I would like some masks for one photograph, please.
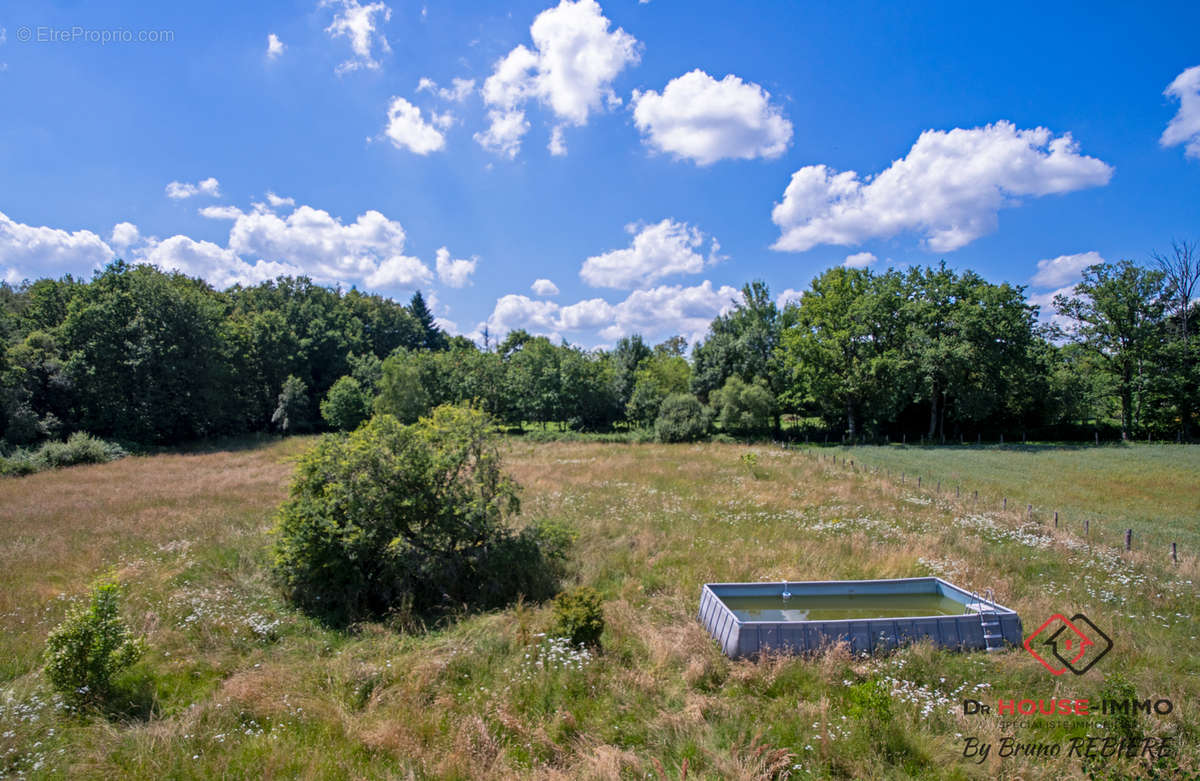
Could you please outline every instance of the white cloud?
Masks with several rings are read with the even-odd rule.
[[[551,137],[547,148],[553,156],[564,156],[567,152],[564,135],[564,129],[562,125],[556,125],[552,130]]]
[[[772,218],[782,231],[773,249],[803,252],[819,244],[854,245],[871,238],[889,237],[904,231],[920,231],[928,248],[937,252],[957,249],[995,229],[1000,208],[1016,205],[1023,196],[1035,197],[1108,184],[1114,169],[1096,158],[1079,155],[1078,145],[1068,133],[1056,138],[1047,128],[1020,130],[1007,121],[983,127],[923,132],[907,155],[879,174],[862,178],[854,171],[837,172],[822,165],[805,166],[794,173],[781,201],[773,209]]]
[[[859,252],[847,256],[844,260],[842,266],[849,268],[860,269],[865,268],[877,261],[877,257],[873,253],[867,252]]]
[[[696,69],[669,82],[661,94],[652,90],[633,93],[635,124],[644,135],[646,143],[658,151],[689,159],[703,167],[723,159],[775,158],[784,153],[792,136],[792,126],[778,107],[770,104],[770,94],[757,84],[746,82],[731,73],[718,81],[704,71]]]
[[[67,273],[79,274],[101,267],[113,260],[114,252],[97,233],[86,230],[72,232],[44,226],[37,227],[17,222],[0,211],[0,264],[6,281],[17,282],[24,278]]]
[[[531,126],[525,119],[524,111],[488,111],[490,124],[487,130],[473,134],[474,140],[484,148],[512,159],[519,151],[522,138]]]
[[[435,81],[423,76],[418,82],[417,92],[427,91],[447,101],[454,102],[461,102],[474,92],[476,82],[472,79],[453,78],[449,88],[443,87],[439,88]]]
[[[114,248],[125,249],[138,242],[140,238],[140,234],[137,226],[129,222],[120,222],[115,225],[110,236],[110,243]]]
[[[220,197],[219,181],[215,178],[209,177],[194,184],[175,181],[170,182],[165,189],[166,194],[169,198],[177,200],[189,198],[198,195],[204,195],[214,197]]]
[[[535,99],[548,106],[559,120],[558,126],[586,124],[590,114],[621,102],[610,85],[625,67],[640,60],[638,41],[620,28],[609,32],[610,23],[595,0],[561,0],[558,6],[541,12],[529,28],[534,49],[519,45],[496,63],[482,90],[492,124],[486,133],[477,135],[477,141],[486,148],[514,157],[524,131],[514,136],[519,109],[528,100]],[[566,150],[560,131],[557,140],[552,139],[551,150]],[[496,144],[496,139],[507,139],[507,145]]]
[[[554,296],[559,294],[560,290],[550,279],[541,278],[536,280],[531,286],[532,291],[539,296]]]
[[[267,191],[266,197],[271,207],[276,208],[284,206],[288,206],[290,207],[295,205],[294,199],[290,197],[282,197],[271,191]]]
[[[478,260],[451,259],[449,249],[443,246],[436,251],[436,267],[438,279],[444,284],[450,287],[459,288],[466,286],[470,281],[470,277],[476,270]]]
[[[210,219],[236,219],[243,214],[242,210],[232,205],[217,205],[204,207],[198,210],[199,214]]]
[[[433,277],[432,273],[428,267],[417,258],[408,256],[393,255],[382,262],[377,269],[364,277],[364,281],[370,286],[385,288],[398,287],[411,288],[430,283]]]
[[[1187,69],[1180,73],[1164,92],[1168,96],[1178,99],[1180,103],[1179,111],[1162,134],[1160,141],[1161,146],[1173,146],[1186,143],[1185,154],[1190,157],[1200,158],[1200,64]]]
[[[1055,258],[1039,260],[1037,264],[1037,271],[1030,281],[1033,286],[1041,288],[1051,287],[1060,288],[1064,286],[1073,285],[1080,280],[1082,270],[1089,266],[1104,263],[1104,258],[1094,251],[1059,256]]]
[[[333,38],[344,37],[349,40],[354,56],[341,63],[335,71],[340,74],[360,69],[378,70],[381,64],[375,57],[374,50],[376,46],[383,52],[390,52],[390,47],[386,38],[378,29],[379,25],[390,20],[391,10],[384,2],[378,2],[362,5],[355,0],[323,0],[322,7],[333,6],[340,8],[325,31]]]
[[[314,277],[331,281],[366,279],[379,272],[389,260],[396,259],[375,280],[390,280],[431,277],[428,269],[411,273],[403,271],[412,267],[403,256],[406,234],[399,222],[390,220],[378,211],[370,210],[359,216],[353,223],[345,224],[325,211],[302,205],[285,218],[265,209],[239,214],[230,230],[229,248],[239,255],[295,264]]]
[[[443,148],[445,144],[445,138],[439,130],[422,119],[420,109],[400,97],[394,97],[388,112],[388,124],[385,130],[387,136],[397,148],[405,148],[419,155],[425,155]]]
[[[804,291],[791,288],[787,288],[778,295],[775,302],[780,309],[790,303],[799,303],[803,295]]]
[[[282,275],[294,275],[303,273],[302,269],[286,263],[259,261],[252,264],[243,260],[230,250],[208,241],[196,241],[187,236],[176,235],[162,241],[152,240],[145,247],[137,252],[136,259],[140,262],[150,263],[166,271],[178,271],[187,275],[202,278],[220,289],[236,284],[251,285]]]
[[[561,308],[557,303],[549,301],[537,301],[523,295],[509,294],[498,299],[486,323],[493,336],[501,338],[510,331],[523,328],[537,334],[547,335],[556,340],[559,335],[558,317]]]
[[[268,42],[266,55],[268,59],[273,60],[278,59],[283,53],[287,46],[280,40],[276,34],[270,33],[268,36]]]
[[[630,233],[635,233],[630,247],[587,258],[582,265],[580,276],[587,284],[598,287],[630,288],[649,284],[663,277],[675,274],[698,273],[704,269],[706,262],[714,262],[719,245],[713,239],[711,252],[708,259],[697,252],[703,245],[706,237],[701,231],[684,223],[667,218],[658,223],[641,227],[634,225],[626,226]]]
[[[535,300],[523,295],[509,294],[498,299],[492,314],[484,324],[497,339],[517,327],[558,340],[564,331],[579,337],[587,333],[610,341],[638,331],[650,337],[683,334],[693,341],[702,337],[714,316],[730,310],[741,295],[735,288],[726,285],[715,290],[708,280],[696,286],[663,286],[633,292],[621,302],[613,305],[600,298],[587,299],[564,307],[552,301]]]

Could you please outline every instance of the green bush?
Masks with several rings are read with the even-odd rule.
[[[758,384],[748,384],[736,376],[730,376],[721,389],[713,394],[712,404],[716,415],[716,421],[722,431],[737,436],[748,436],[761,435],[769,432],[771,425],[771,415],[774,402],[772,395],[766,388]]]
[[[370,401],[360,382],[352,376],[347,375],[340,378],[335,382],[320,405],[321,414],[326,423],[333,429],[341,431],[352,431],[370,416]]]
[[[35,466],[46,469],[63,467],[81,464],[106,463],[127,456],[126,451],[117,445],[92,436],[84,432],[75,432],[64,442],[47,442],[32,456]]]
[[[564,553],[554,532],[536,525],[514,533],[505,520],[518,509],[517,486],[502,470],[494,429],[484,413],[476,409],[445,406],[407,427],[390,415],[378,415],[347,436],[326,436],[300,461],[288,501],[281,508],[275,529],[275,571],[290,598],[301,608],[334,625],[387,617],[400,621],[472,608],[500,607],[520,595],[539,600],[553,594]]]
[[[683,442],[694,441],[701,438],[707,433],[709,425],[709,417],[696,397],[690,394],[679,393],[668,396],[661,404],[658,417],[655,422],[655,435],[660,442]]]
[[[119,614],[120,588],[113,580],[103,580],[93,585],[87,607],[74,608],[60,625],[49,633],[45,655],[46,674],[52,685],[71,704],[78,707],[88,707],[101,704],[111,695],[114,677],[137,661],[145,651],[141,639],[133,639]]]
[[[552,636],[569,638],[573,644],[598,647],[605,626],[601,596],[591,587],[582,587],[557,595],[554,604],[554,626],[552,630]]]

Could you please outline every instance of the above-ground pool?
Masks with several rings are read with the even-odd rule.
[[[935,577],[885,580],[705,584],[701,591],[699,618],[727,655],[737,658],[771,650],[798,652],[813,651],[844,640],[854,652],[884,650],[927,638],[943,648],[993,650],[1023,642],[1020,618],[1015,611]]]

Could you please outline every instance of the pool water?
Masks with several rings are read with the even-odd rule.
[[[815,595],[793,596],[785,601],[780,595],[762,596],[724,596],[720,599],[741,621],[817,621],[855,619],[963,615],[967,610],[963,603],[935,593],[914,594]]]

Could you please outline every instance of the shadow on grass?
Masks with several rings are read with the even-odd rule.
[[[140,667],[122,674],[114,683],[111,692],[97,711],[110,721],[129,722],[147,722],[159,713],[156,681],[150,669]]]

